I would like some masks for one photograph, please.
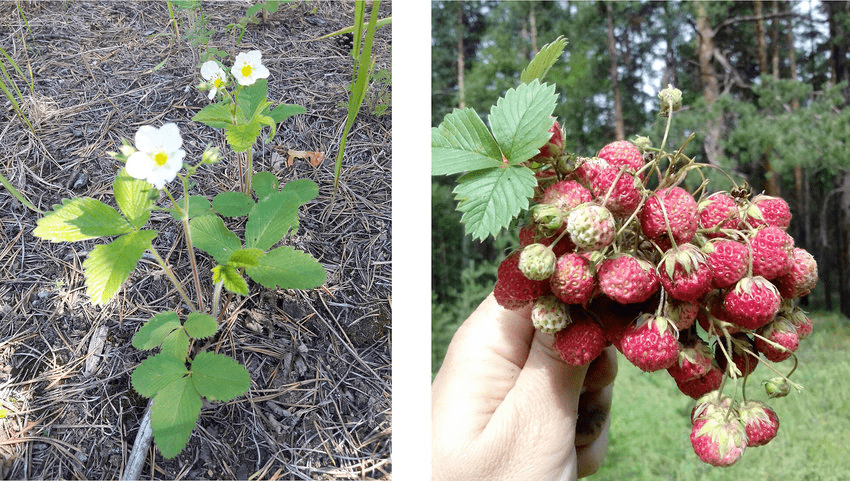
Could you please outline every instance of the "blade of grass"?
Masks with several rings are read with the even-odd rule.
[[[39,214],[43,214],[43,211],[39,209],[35,206],[21,193],[0,173],[0,183],[17,199],[24,205],[35,212]]]
[[[354,83],[349,100],[348,113],[337,154],[335,165],[334,186],[334,196],[336,194],[347,137],[365,97],[367,82],[373,64],[372,59],[372,48],[380,0],[374,0],[366,32],[365,39],[362,39],[362,31],[365,6],[365,2],[357,2],[355,8],[355,40],[353,50],[356,60],[354,74]]]
[[[306,40],[309,42],[321,40],[329,38],[335,36],[342,35],[348,33],[353,33],[355,29],[354,25],[338,30],[314,39]],[[390,16],[385,18],[377,20],[376,29],[383,27],[392,22],[392,16]]]

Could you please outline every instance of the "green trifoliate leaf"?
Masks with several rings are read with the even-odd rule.
[[[461,219],[467,232],[475,239],[483,239],[490,235],[495,235],[503,228],[508,226],[513,218],[526,208],[537,184],[534,174],[530,169],[522,166],[509,166],[509,167],[472,172],[460,177],[458,186],[454,189],[455,197],[458,202],[458,210],[464,213]]]
[[[244,118],[251,119],[258,110],[258,108],[263,102],[267,102],[268,88],[266,79],[260,78],[253,85],[244,87],[240,90],[238,100],[238,106]]]
[[[221,192],[214,197],[212,204],[212,208],[220,214],[226,217],[238,217],[247,215],[254,204],[252,197],[248,194],[239,192]]]
[[[168,385],[177,380],[187,375],[188,373],[185,363],[169,355],[158,354],[147,358],[141,362],[133,372],[131,376],[131,382],[134,389],[141,395],[149,398],[155,395]]]
[[[163,457],[169,459],[176,457],[185,447],[193,429],[197,422],[202,406],[202,399],[193,385],[190,377],[182,377],[165,386],[154,398],[151,410],[151,426],[156,444]]]
[[[554,85],[540,84],[536,79],[531,82],[507,91],[504,97],[499,99],[496,105],[492,107],[489,120],[493,135],[507,160],[514,165],[534,157],[551,136],[549,130],[553,123],[551,116],[554,110],[557,98]]]
[[[318,186],[314,181],[307,179],[297,179],[289,182],[283,186],[281,192],[290,192],[295,194],[301,204],[305,204],[318,196]]]
[[[188,215],[189,219],[213,213],[209,200],[202,196],[196,195],[192,195],[188,197],[189,202]],[[167,210],[176,220],[180,221],[181,217],[176,208],[171,208]],[[185,201],[182,197],[176,201],[180,209],[185,209]]]
[[[192,362],[191,367],[192,374],[191,379],[198,393],[211,401],[228,401],[237,397],[248,391],[250,387],[250,375],[246,369],[235,360],[227,356],[206,351],[198,354]]]
[[[267,113],[273,119],[275,123],[280,123],[293,115],[302,114],[306,112],[305,108],[299,105],[281,104]]]
[[[234,251],[229,260],[228,264],[238,269],[257,266],[261,258],[265,256],[265,252],[263,250],[254,248],[247,248],[235,251]]]
[[[226,129],[233,125],[233,119],[228,105],[222,102],[211,104],[205,107],[192,118],[193,121],[202,123],[214,128]]]
[[[226,264],[233,252],[241,248],[241,243],[238,237],[224,225],[223,220],[216,215],[205,215],[191,220],[189,224],[194,247],[202,250],[213,256],[216,261],[220,264]]]
[[[252,186],[259,200],[263,199],[271,193],[278,192],[279,188],[279,182],[276,176],[269,172],[257,172],[252,179]]]
[[[154,316],[141,327],[134,336],[132,340],[132,345],[136,348],[142,350],[151,350],[161,345],[165,338],[175,330],[180,328],[181,324],[178,315],[173,311],[165,311]]]
[[[158,191],[152,188],[151,184],[144,180],[134,178],[128,175],[123,167],[116,176],[113,185],[113,189],[116,201],[122,213],[133,226],[138,229],[142,228],[147,222],[150,216],[150,211]]]
[[[90,297],[93,304],[102,305],[109,301],[117,292],[121,286],[129,277],[145,250],[151,248],[151,242],[157,235],[157,231],[143,230],[127,234],[118,238],[110,244],[99,245],[94,248],[83,263],[87,293]]]
[[[246,269],[246,273],[255,281],[268,288],[280,287],[286,289],[309,289],[317,287],[323,284],[326,278],[326,272],[322,265],[314,258],[308,254],[288,246],[282,246],[267,253],[259,262],[258,266]]]
[[[521,83],[528,83],[535,79],[542,80],[545,75],[561,56],[568,41],[560,35],[556,40],[542,47],[529,64],[521,73]]]
[[[84,197],[72,199],[63,199],[62,204],[53,206],[53,210],[37,221],[37,226],[32,233],[37,237],[55,242],[64,241],[76,241],[100,237],[124,234],[134,231],[133,227],[127,221],[117,210],[93,198]]]
[[[214,335],[218,329],[218,324],[215,318],[208,314],[199,312],[193,312],[188,315],[184,326],[188,335],[194,339],[203,339]]]
[[[225,265],[218,265],[212,269],[213,281],[215,283],[223,282],[224,288],[230,292],[241,295],[247,296],[249,293],[249,289],[246,281],[232,265],[227,264]]]
[[[190,340],[185,328],[181,326],[182,327],[174,331],[165,338],[161,347],[161,354],[173,357],[183,363],[187,359]]]
[[[297,227],[299,200],[295,193],[283,191],[276,193],[272,193],[259,202],[251,209],[245,229],[245,236],[246,246],[250,248],[257,248],[265,251],[279,241],[292,229]]]
[[[244,152],[251,148],[257,140],[262,130],[262,125],[258,118],[253,118],[246,124],[242,123],[231,127],[227,129],[226,138],[228,145],[236,152]]]
[[[463,172],[495,167],[502,165],[502,154],[497,143],[484,123],[472,108],[458,109],[447,115],[438,127],[432,128],[432,175],[449,175]]]

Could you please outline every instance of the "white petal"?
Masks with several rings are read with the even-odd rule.
[[[201,67],[200,72],[203,78],[207,80],[212,80],[217,73],[220,68],[216,61],[211,60],[204,63]]]
[[[209,100],[212,100],[215,96],[217,92],[217,89],[213,87],[209,92],[208,97]]]
[[[162,189],[166,183],[171,182],[176,176],[177,170],[169,168],[167,163],[165,166],[154,169],[147,178],[146,180],[152,184],[158,189]]]
[[[151,165],[154,164],[146,152],[138,151],[130,156],[127,160],[125,168],[127,173],[132,177],[138,179],[146,179],[151,171]]]
[[[182,167],[186,152],[181,149],[170,153],[165,166],[162,166],[173,170],[176,174]]]
[[[135,144],[137,149],[141,151],[149,152],[157,148],[159,144],[159,131],[154,127],[149,125],[145,125],[140,127],[135,135]]]
[[[182,145],[182,140],[178,126],[174,123],[166,123],[159,130],[159,141],[165,151],[169,153],[178,150]]]
[[[261,64],[261,50],[253,50],[244,54],[246,61],[252,64]]]
[[[269,75],[269,71],[264,65],[260,64],[255,66],[256,71],[252,73],[255,78],[267,78]]]

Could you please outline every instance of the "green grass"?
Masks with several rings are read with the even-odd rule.
[[[679,392],[667,372],[643,373],[620,356],[613,404],[609,451],[602,468],[589,480],[654,480],[675,481],[724,480],[800,480],[815,481],[844,480],[850,477],[850,357],[850,320],[836,313],[816,312],[809,314],[814,323],[814,334],[801,342],[798,352],[799,365],[791,379],[804,387],[802,392],[793,391],[785,398],[768,400],[759,382],[775,374],[762,365],[754,372],[747,385],[748,398],[766,401],[779,415],[780,427],[777,437],[765,446],[748,449],[736,464],[728,468],[715,468],[701,462],[693,452],[689,441],[690,425],[689,417],[693,401]],[[789,371],[792,360],[779,364],[780,370]],[[724,392],[730,393],[731,384]]]

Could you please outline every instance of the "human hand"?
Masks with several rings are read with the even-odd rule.
[[[599,468],[607,450],[609,418],[614,379],[617,371],[616,350],[611,346],[587,366],[575,367],[564,363],[553,348],[554,335],[537,332],[530,321],[530,306],[514,312],[500,307],[491,294],[461,326],[453,338],[441,368],[432,385],[432,475],[435,480],[519,479],[536,480],[571,480],[592,474]]]

